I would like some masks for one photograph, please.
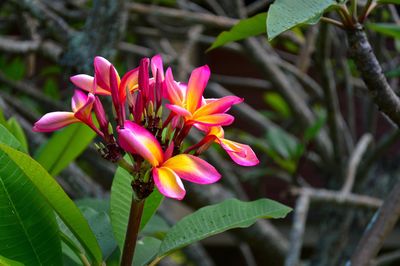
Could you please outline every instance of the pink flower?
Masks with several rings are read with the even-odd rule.
[[[102,136],[103,135],[96,127],[93,123],[91,113],[93,105],[95,101],[95,96],[90,93],[87,95],[79,90],[75,90],[74,96],[72,97],[71,106],[73,112],[53,112],[46,114],[41,118],[34,124],[33,130],[37,132],[49,132],[54,131],[73,123],[82,122],[86,124],[92,128],[95,132]]]
[[[232,124],[234,117],[226,113],[232,105],[237,104],[243,101],[243,99],[235,96],[228,96],[218,99],[204,99],[202,96],[210,76],[210,68],[206,65],[193,70],[187,86],[176,82],[173,77],[171,69],[169,68],[166,73],[167,96],[171,104],[167,104],[166,107],[176,114],[182,116],[187,124],[197,124],[207,126],[220,126]]]
[[[210,184],[218,181],[221,176],[213,166],[201,159],[192,155],[185,154],[181,154],[171,157],[173,146],[170,146],[164,153],[158,141],[149,131],[135,123],[130,121],[126,121],[124,128],[118,128],[119,144],[125,150],[131,153],[138,154],[151,164],[152,168],[152,173],[155,184],[161,193],[168,197],[181,200],[185,195],[185,190],[181,179],[200,184]]]

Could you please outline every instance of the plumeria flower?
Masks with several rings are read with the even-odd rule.
[[[198,124],[208,126],[222,126],[232,124],[234,117],[225,113],[232,105],[237,104],[243,101],[243,99],[235,96],[228,96],[218,99],[204,99],[202,96],[210,76],[210,68],[206,65],[195,69],[192,72],[187,85],[178,83],[174,80],[171,69],[169,68],[166,73],[167,96],[171,104],[167,104],[166,107],[176,114],[182,116],[187,124]]]
[[[208,136],[214,136],[216,142],[221,145],[222,148],[226,151],[233,161],[239,165],[244,166],[251,166],[258,165],[259,161],[253,150],[252,150],[250,146],[232,141],[224,138],[224,131],[222,127],[211,127],[207,135]]]
[[[34,124],[33,130],[37,132],[51,132],[57,130],[66,126],[73,123],[82,122],[86,124],[90,127],[97,133],[102,136],[103,134],[96,127],[93,123],[91,113],[93,105],[95,101],[95,96],[90,93],[87,95],[83,92],[79,90],[75,90],[75,92],[72,98],[71,105],[73,112],[65,112],[61,111],[57,112],[53,112],[46,114],[39,120]]]
[[[151,164],[152,168],[152,174],[155,184],[160,192],[167,197],[178,199],[183,199],[186,193],[181,179],[200,184],[209,184],[217,182],[221,176],[214,167],[205,161],[195,156],[187,154],[181,154],[171,157],[173,148],[172,144],[164,153],[157,139],[147,130],[134,122],[126,121],[123,128],[117,128],[119,143],[124,150],[134,154],[138,154]]]

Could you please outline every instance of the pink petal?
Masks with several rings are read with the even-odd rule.
[[[110,91],[110,78],[109,80],[110,75],[109,70],[110,72],[110,67],[112,64],[106,59],[102,57],[98,56],[96,56],[94,60],[95,75],[96,75],[98,85],[104,89],[108,91]],[[117,72],[117,77],[118,83],[119,85],[120,79]]]
[[[210,75],[210,71],[209,67],[207,65],[200,67],[193,70],[189,79],[188,86],[188,88],[186,94],[187,109],[192,113],[193,113],[200,107],[203,93],[209,79]]]
[[[221,177],[221,176],[214,167],[205,161],[199,158],[192,155],[186,154],[180,154],[169,159],[162,164],[162,167],[166,167],[170,169],[176,173],[180,178],[194,183],[203,184],[209,184],[217,182]]]
[[[166,108],[170,109],[170,110],[176,114],[180,115],[184,117],[189,117],[189,119],[192,115],[191,113],[184,108],[181,107],[177,105],[165,104]]]
[[[211,101],[202,106],[195,112],[194,116],[196,117],[197,115],[200,116],[214,114],[220,113],[224,113],[230,109],[232,105],[240,103],[244,100],[243,99],[236,96],[225,96],[225,97]]]
[[[70,112],[52,112],[46,114],[42,117],[34,124],[33,131],[38,132],[49,132],[54,131],[73,123],[80,122],[79,120],[74,117],[74,113]]]
[[[260,162],[259,161],[253,150],[252,150],[250,146],[232,141],[225,139],[219,139],[221,146],[228,154],[234,162],[240,165],[245,166],[252,166],[256,165]]]
[[[138,87],[138,80],[139,68],[136,68],[126,73],[123,77],[120,84],[119,89],[120,98],[121,102],[125,102],[127,90],[128,91],[130,92],[136,90]]]
[[[174,77],[173,77],[171,68],[168,68],[166,74],[166,92],[168,100],[173,104],[181,106],[185,105],[184,104],[184,95],[182,89],[176,81],[175,83]]]
[[[153,168],[153,178],[156,186],[160,192],[162,194],[168,197],[180,200],[184,198],[185,194],[186,193],[183,185],[182,182],[175,172],[170,169],[165,167],[162,167],[158,168]]]
[[[202,125],[209,126],[226,126],[232,124],[233,120],[234,122],[234,117],[228,114],[214,114],[212,115],[202,116],[200,117],[192,118],[192,122],[194,123],[198,123]]]
[[[93,105],[95,101],[95,96],[91,93],[89,93],[87,97],[87,99],[85,103],[81,106],[79,108],[75,113],[75,117],[83,122],[88,124],[92,124],[92,118],[91,113]]]
[[[81,74],[77,75],[70,77],[70,81],[76,86],[81,89],[89,92],[93,92],[93,86],[94,78],[91,76],[84,74]],[[95,94],[102,95],[108,95],[112,94],[108,91],[104,89],[99,86],[97,86]]]
[[[118,112],[122,106],[123,103],[121,103],[119,95],[119,89],[118,74],[114,66],[110,65],[109,74],[109,82],[112,99],[115,109],[116,110],[118,115],[119,115]]]
[[[71,102],[71,107],[73,111],[73,112],[77,112],[80,108],[86,104],[88,96],[83,92],[79,90],[75,90]]]
[[[138,78],[139,88],[142,92],[146,99],[147,98],[148,98],[150,93],[149,86],[149,75],[148,71],[149,63],[149,58],[142,58],[140,62]]]
[[[151,68],[153,77],[156,77],[157,74],[156,74],[158,70],[158,72],[161,76],[161,80],[164,80],[164,74],[163,63],[162,58],[160,54],[157,54],[151,58]]]
[[[124,128],[118,127],[117,130],[119,138],[119,143],[122,148],[127,151],[132,153],[136,153],[140,155],[145,159],[153,166],[157,166],[163,162],[163,152],[161,146],[157,140],[149,131],[135,123],[130,121],[125,121]]]
[[[174,149],[174,142],[172,141],[167,148],[164,153],[164,160],[168,160],[171,156],[172,157]]]

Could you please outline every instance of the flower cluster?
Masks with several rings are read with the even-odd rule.
[[[95,57],[94,62],[94,77],[83,74],[72,76],[70,80],[77,88],[72,98],[72,112],[53,112],[45,115],[34,124],[33,131],[50,132],[66,126],[72,123],[81,122],[93,129],[105,142],[98,147],[105,159],[127,166],[122,156],[125,151],[130,155],[134,163],[130,165],[134,180],[141,188],[145,184],[155,184],[161,193],[168,197],[182,199],[186,193],[181,179],[200,184],[209,184],[218,181],[221,176],[214,167],[199,157],[213,142],[218,143],[237,164],[245,166],[257,165],[258,160],[252,149],[248,146],[224,138],[223,126],[231,125],[235,117],[225,113],[235,104],[241,103],[244,99],[234,96],[228,96],[217,99],[205,99],[202,95],[210,76],[210,71],[207,65],[194,69],[187,84],[175,81],[170,67],[164,72],[162,60],[159,54],[150,59],[146,58],[142,59],[138,67],[128,72],[121,78],[112,64],[102,57]],[[202,132],[204,136],[199,142],[183,150],[183,141],[193,127]],[[115,121],[110,122],[105,112],[99,96],[111,96]],[[145,193],[139,197],[145,198],[149,193]],[[168,109],[168,115],[162,115]]]

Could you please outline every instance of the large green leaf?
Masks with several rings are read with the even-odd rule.
[[[13,117],[11,117],[7,122],[9,131],[11,132],[20,143],[22,147],[24,152],[28,153],[28,144],[27,139],[23,130],[21,126],[17,120]]]
[[[284,218],[292,209],[277,202],[267,199],[261,199],[250,202],[244,202],[234,199],[229,199],[221,203],[215,205],[204,207],[185,217],[169,230],[162,243],[158,255],[159,258],[168,254],[176,250],[192,243],[233,228],[243,228],[248,227],[261,218]]]
[[[161,241],[155,238],[151,237],[145,237],[137,241],[135,254],[133,260],[133,264],[131,265],[138,266],[145,266],[156,256],[160,246],[161,242]]]
[[[271,40],[275,37],[283,32],[303,23],[313,24],[317,23],[322,15],[326,9],[338,3],[334,0],[276,0],[270,7],[268,14],[267,21],[267,29],[268,39]]]
[[[400,26],[396,24],[386,23],[371,23],[367,24],[367,27],[372,30],[385,35],[388,36],[393,37],[397,39],[400,39]]]
[[[230,42],[241,40],[249,37],[259,35],[266,32],[266,26],[265,21],[268,13],[261,13],[249,18],[241,20],[234,26],[228,31],[225,31],[218,35],[211,47],[207,49],[207,52],[211,50],[224,45]]]
[[[78,122],[77,124],[73,124],[53,134],[53,135],[37,152],[34,157],[51,175],[56,176],[83,152],[92,141],[96,134],[87,126]]]
[[[18,165],[18,169],[22,171],[27,178],[34,184],[41,194],[47,201],[75,236],[77,238],[93,260],[93,264],[97,265],[101,264],[102,258],[101,251],[94,235],[84,217],[76,206],[59,185],[40,164],[24,153],[18,151],[4,144],[0,144],[0,150],[12,161]]]
[[[18,150],[23,151],[23,148],[19,141],[14,137],[14,135],[9,132],[4,126],[0,124],[0,143],[3,143],[9,146]]]
[[[120,248],[122,249],[125,239],[125,235],[127,227],[132,197],[132,193],[131,182],[132,178],[130,174],[125,170],[123,168],[119,167],[116,172],[113,182],[111,190],[110,209],[111,219],[114,235]],[[143,228],[154,214],[157,209],[161,203],[163,196],[155,189],[151,195],[146,199],[143,213],[140,228],[141,229]]]
[[[1,164],[0,169],[0,254],[10,259],[18,261],[26,265],[61,265],[61,241],[58,234],[58,229],[53,211],[32,183],[26,174],[7,152],[10,151],[28,156],[4,144],[1,144],[0,159]]]
[[[17,261],[6,258],[0,255],[0,265],[3,266],[23,266],[25,265]]]

